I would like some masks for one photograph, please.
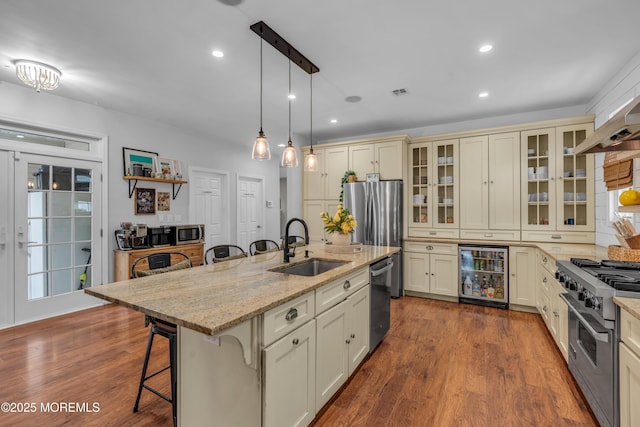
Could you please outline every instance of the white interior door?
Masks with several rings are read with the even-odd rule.
[[[102,278],[101,264],[102,188],[101,175],[102,165],[98,162],[29,154],[9,153],[13,156],[14,175],[10,184],[14,190],[14,220],[11,228],[14,263],[14,322],[19,323],[44,318],[97,304],[96,300],[84,293],[82,288],[92,286],[92,278]]]
[[[190,222],[205,225],[205,249],[220,244],[225,244],[229,243],[230,234],[229,217],[228,174],[205,169],[193,168],[189,170],[190,194]]]
[[[264,238],[264,228],[265,216],[263,194],[263,179],[259,178],[243,177],[238,177],[238,184],[237,210],[238,222],[237,244],[247,252],[251,242]]]

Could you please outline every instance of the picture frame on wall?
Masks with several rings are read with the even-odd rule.
[[[156,190],[151,188],[135,188],[134,211],[135,215],[152,215],[156,213]]]
[[[170,207],[171,195],[169,192],[158,192],[157,197],[157,208],[158,212],[166,211],[170,211]]]
[[[162,157],[156,157],[155,159],[156,171],[165,177],[175,175],[174,168],[174,160]]]
[[[155,171],[155,160],[159,153],[123,147],[123,172],[124,176],[145,176],[145,172],[148,172],[150,177]]]
[[[181,164],[180,160],[173,160],[173,165],[172,163],[174,175],[179,179],[182,178],[182,173]]]

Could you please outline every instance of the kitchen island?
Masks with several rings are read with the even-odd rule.
[[[310,277],[287,274],[275,271],[283,266],[283,252],[276,252],[152,276],[93,287],[84,290],[89,294],[178,325],[178,420],[180,425],[263,425],[308,424],[323,405],[348,377],[368,353],[369,301],[368,271],[369,265],[396,252],[400,248],[364,246],[361,252],[348,254],[327,253],[324,245],[316,244],[308,247],[312,258],[341,261],[345,263],[326,272]],[[291,264],[303,262],[304,248],[300,247]],[[319,341],[316,359],[316,334]],[[341,325],[337,330],[331,325]]]

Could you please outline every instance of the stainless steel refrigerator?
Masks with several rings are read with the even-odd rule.
[[[352,241],[369,245],[402,247],[403,231],[403,196],[402,181],[394,180],[390,181],[348,183],[344,185],[343,204],[354,216],[358,222]],[[400,252],[392,256],[394,265],[391,273],[390,296],[396,298],[401,297],[403,292],[402,275],[402,257]]]

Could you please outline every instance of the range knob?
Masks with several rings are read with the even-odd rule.
[[[570,283],[569,281],[569,289],[575,291],[577,290],[577,283],[575,281],[571,281]]]
[[[590,308],[593,306],[592,301],[592,299],[589,292],[587,290],[584,294],[585,303],[585,307]]]
[[[555,276],[557,280],[561,283],[565,282],[565,276],[561,271],[557,270],[555,273]]]
[[[592,308],[595,310],[599,310],[600,308],[600,303],[598,299],[595,296],[591,298],[592,304]]]
[[[583,289],[579,289],[578,292],[578,298],[580,301],[584,301],[585,299],[585,293],[581,290]],[[580,285],[578,285],[578,288],[582,288],[582,286]]]

